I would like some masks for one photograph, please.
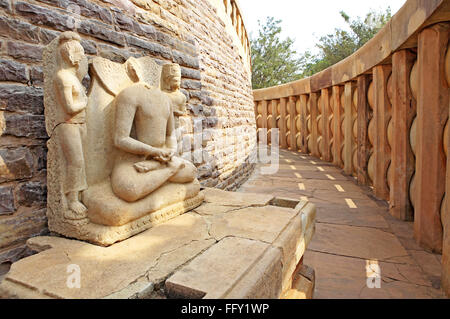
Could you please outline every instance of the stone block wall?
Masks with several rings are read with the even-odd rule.
[[[82,37],[86,55],[105,57],[117,62],[123,62],[131,56],[153,56],[158,63],[175,62],[182,66],[182,91],[188,98],[189,117],[182,118],[183,132],[183,156],[192,157],[199,169],[199,179],[204,186],[233,190],[246,180],[253,168],[252,155],[256,145],[256,129],[251,86],[251,73],[248,61],[241,56],[215,7],[207,0],[0,0],[0,276],[11,263],[27,254],[24,244],[28,238],[47,233],[46,222],[46,142],[48,138],[44,125],[42,54],[43,47],[61,32],[75,29]]]

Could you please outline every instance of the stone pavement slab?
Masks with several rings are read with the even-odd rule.
[[[28,248],[37,253],[13,264],[0,285],[0,298],[56,298],[69,299],[182,297],[183,298],[280,298],[291,288],[294,274],[315,231],[315,206],[305,201],[280,199],[268,194],[233,193],[207,188],[204,192],[205,203],[196,209],[177,217],[128,239],[108,247],[102,247],[80,241],[57,237],[36,237],[28,240]],[[80,285],[74,290],[69,283],[73,272],[75,282]]]
[[[377,213],[377,209],[368,209],[360,210],[356,211],[347,207],[343,206],[336,206],[331,204],[317,207],[317,216],[316,220],[318,223],[333,224],[353,226],[378,228],[385,229],[389,228],[388,223]]]
[[[353,177],[344,175],[342,171],[331,164],[307,155],[280,149],[280,170],[272,175],[261,175],[258,165],[248,182],[243,184],[239,191],[267,194],[305,199],[316,205],[316,233],[303,259],[305,264],[315,269],[316,279],[315,298],[443,298],[440,286],[441,256],[424,251],[416,242],[413,236],[413,223],[395,220],[388,212],[388,205],[385,201],[376,200],[370,188],[358,186]],[[370,289],[367,285],[368,274],[366,268],[368,262],[377,263],[381,270],[381,288]]]
[[[403,298],[443,298],[443,294],[440,290],[432,288],[431,283],[424,276],[419,267],[413,265],[378,262],[381,275],[381,288],[368,288],[367,281],[367,260],[358,258],[346,257],[325,253],[306,251],[304,258],[305,262],[310,266],[315,269],[316,277],[316,281],[315,298],[322,299],[335,299],[379,298],[383,299],[388,298],[402,299]]]
[[[407,252],[394,235],[379,229],[364,227],[359,227],[343,225],[335,225],[318,223],[316,227],[316,237],[308,249],[315,251],[335,254],[337,255],[367,259],[389,260],[395,257],[408,256]]]

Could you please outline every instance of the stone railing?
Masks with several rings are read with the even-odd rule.
[[[217,10],[217,13],[225,23],[227,31],[231,34],[233,34],[234,41],[238,46],[238,48],[243,59],[247,64],[250,69],[251,61],[251,47],[248,35],[241,12],[238,0],[208,0],[211,4],[215,6]]]
[[[280,148],[298,150],[330,162],[356,178],[359,184],[372,186],[376,197],[389,201],[391,215],[403,220],[414,220],[415,237],[419,244],[434,252],[443,252],[443,287],[450,293],[450,217],[446,196],[450,187],[450,172],[446,173],[448,145],[448,133],[450,58],[448,51],[450,30],[450,0],[433,0],[427,1],[409,0],[382,30],[373,39],[351,56],[331,67],[309,78],[278,86],[254,91],[255,110],[259,131],[268,130],[267,138],[270,143],[273,128],[279,128]]]

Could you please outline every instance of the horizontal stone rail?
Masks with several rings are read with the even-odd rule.
[[[376,36],[351,56],[331,67],[308,78],[278,86],[254,91],[255,112],[259,136],[271,143],[272,129],[279,128],[279,147],[307,153],[332,163],[357,179],[358,184],[371,186],[377,198],[389,201],[390,213],[397,218],[414,222],[415,237],[418,243],[429,250],[443,254],[443,287],[450,295],[450,217],[448,201],[450,188],[450,173],[446,168],[450,163],[448,156],[448,132],[450,65],[449,41],[450,31],[450,0],[409,0]]]

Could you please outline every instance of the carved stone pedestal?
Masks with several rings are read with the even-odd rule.
[[[54,237],[37,237],[29,240],[28,245],[36,254],[15,263],[0,285],[0,296],[4,298],[219,298],[300,298],[311,297],[314,283],[314,273],[302,264],[302,257],[314,233],[315,227],[315,206],[305,201],[275,198],[271,195],[232,193],[214,189],[207,189],[199,193],[206,198],[202,205],[191,211],[109,247],[103,247],[76,240]]]

